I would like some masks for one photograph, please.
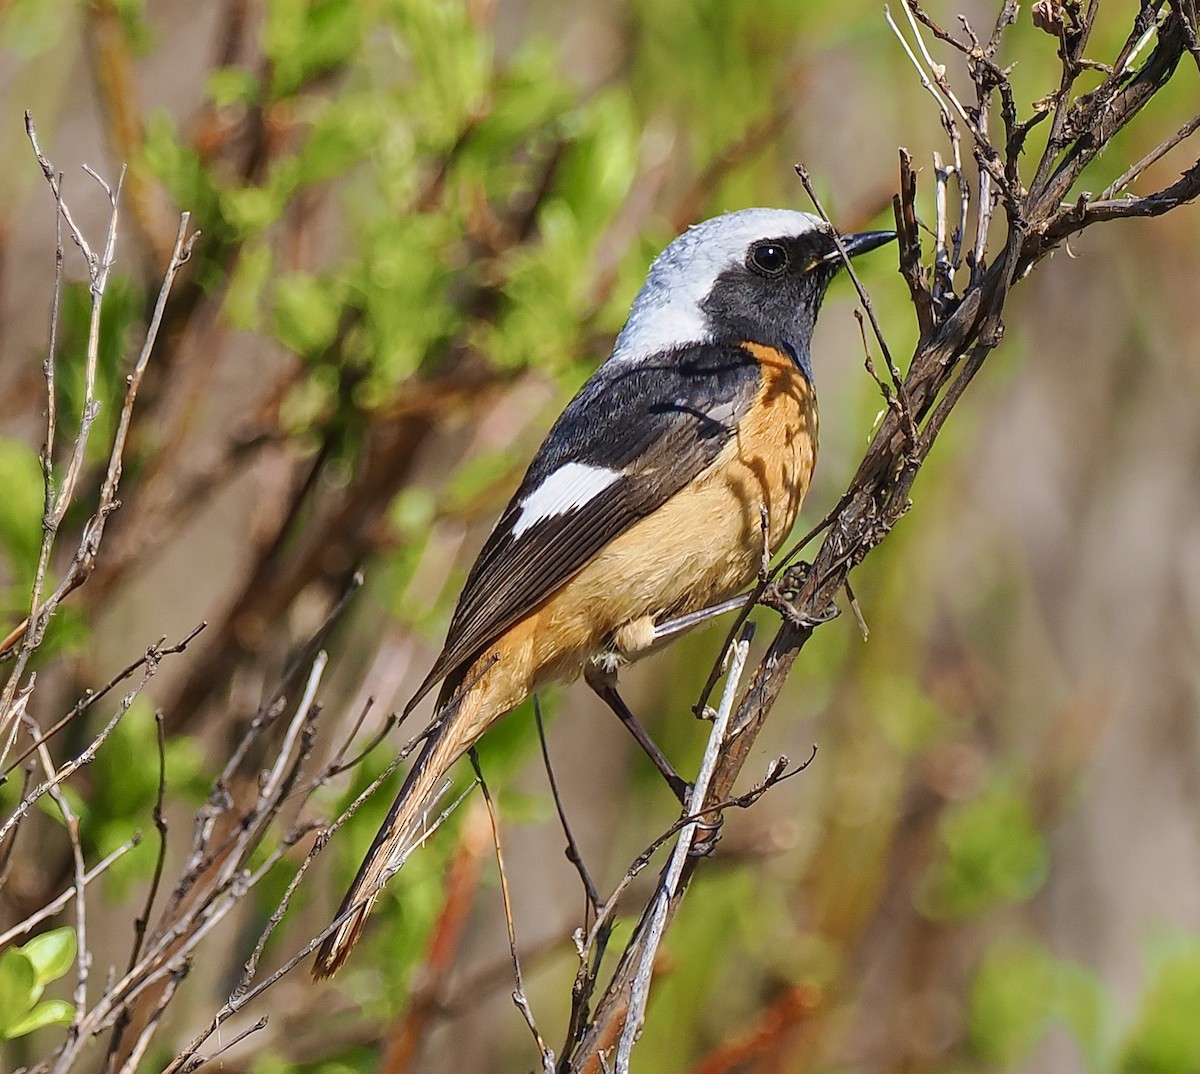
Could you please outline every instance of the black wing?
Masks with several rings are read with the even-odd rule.
[[[568,405],[548,435],[472,567],[452,619],[444,649],[405,712],[410,710],[433,684],[466,663],[583,568],[602,547],[657,508],[710,464],[734,431],[759,390],[760,370],[754,357],[738,345],[695,344],[645,363],[608,363],[600,367]],[[525,504],[551,476],[572,464],[605,472],[610,483],[573,505],[525,519]]]

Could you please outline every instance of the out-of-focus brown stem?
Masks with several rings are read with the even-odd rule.
[[[476,798],[471,804],[462,827],[458,845],[447,869],[443,907],[431,934],[423,962],[418,970],[405,1013],[388,1031],[379,1068],[380,1074],[406,1074],[413,1070],[432,1023],[438,1013],[446,981],[453,966],[478,885],[483,863],[490,848],[490,824],[486,808],[481,798]]]

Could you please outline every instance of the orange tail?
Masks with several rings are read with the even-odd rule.
[[[312,974],[318,980],[332,976],[346,961],[361,935],[368,916],[384,885],[422,841],[437,816],[437,805],[445,789],[445,776],[449,769],[478,739],[488,724],[464,718],[465,702],[475,700],[468,695],[430,734],[412,766],[387,816],[340,905],[337,917],[350,913],[340,926],[326,938],[318,950]]]

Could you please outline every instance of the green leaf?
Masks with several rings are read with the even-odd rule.
[[[267,19],[262,38],[263,46],[272,62],[272,92],[277,97],[285,97],[294,93],[307,81],[317,75],[334,69],[352,57],[359,47],[363,33],[364,6],[356,0],[270,0],[267,6]]]
[[[42,987],[64,975],[68,972],[75,960],[77,948],[76,933],[72,927],[63,927],[45,933],[28,942],[21,949],[31,962],[34,968],[36,981]]]
[[[1034,945],[1000,943],[994,945],[986,955],[973,984],[970,1000],[970,1036],[974,1051],[986,1061],[1007,1067],[1017,1064],[1029,1053],[1043,1033],[1049,1020],[1047,999],[1051,989],[1052,967],[1042,951]]]
[[[1163,961],[1144,997],[1142,1013],[1123,1050],[1118,1069],[1121,1074],[1194,1074],[1200,1070],[1200,1035],[1197,1031],[1197,1015],[1200,1010],[1200,943],[1193,939],[1187,941],[1182,949],[1174,952]]]
[[[24,1017],[37,1000],[37,983],[33,963],[21,949],[11,948],[0,956],[0,1039],[9,1038],[11,1027]]]
[[[300,355],[313,355],[324,349],[335,337],[342,308],[341,302],[330,282],[307,274],[297,273],[279,278],[275,290],[275,333],[280,342]]]
[[[1044,882],[1049,861],[1044,836],[1038,828],[1025,794],[999,780],[976,799],[949,807],[939,823],[942,851],[926,876],[919,897],[921,911],[932,918],[960,918],[979,913],[991,906],[1028,899]]]
[[[0,486],[4,491],[4,510],[0,512],[0,550],[5,554],[7,568],[23,590],[32,582],[42,536],[41,521],[43,506],[43,479],[36,452],[17,440],[0,437]]]
[[[244,244],[236,260],[225,297],[223,309],[232,324],[243,331],[255,332],[261,329],[261,301],[263,292],[269,280],[273,265],[273,252],[265,242],[257,241]]]
[[[4,16],[0,21],[0,47],[19,58],[28,60],[48,52],[59,45],[68,29],[76,19],[74,5],[48,3],[43,0],[15,0],[4,6]]]
[[[220,194],[220,206],[223,217],[240,236],[247,237],[257,234],[276,222],[285,207],[285,198],[269,187],[250,186],[223,190]]]
[[[63,1000],[46,1000],[36,1006],[26,1014],[8,1026],[4,1035],[10,1039],[25,1035],[46,1027],[70,1025],[75,1013],[73,1005]]]
[[[243,101],[248,101],[257,96],[260,88],[257,78],[248,70],[238,67],[226,67],[214,71],[209,77],[207,87],[208,95],[216,106],[220,107]]]
[[[1088,968],[1054,958],[1044,947],[1034,943],[999,939],[989,948],[973,983],[970,1000],[970,1042],[973,1051],[979,1058],[1008,1070],[1024,1062],[1053,1022],[1061,1022],[1072,1032],[1092,1069],[1106,1069],[1106,1028],[1113,1021],[1106,996],[1094,974]]]

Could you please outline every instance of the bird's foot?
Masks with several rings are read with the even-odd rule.
[[[713,854],[719,841],[723,824],[723,813],[719,812],[715,815],[715,820],[700,819],[695,822],[695,832],[688,853],[690,857],[707,857]]]
[[[794,606],[811,574],[812,566],[805,562],[799,562],[787,568],[778,579],[768,584],[761,599],[761,603],[776,610],[784,620],[799,630],[810,630],[821,624],[837,617],[841,610],[831,601],[818,613],[802,613]]]

